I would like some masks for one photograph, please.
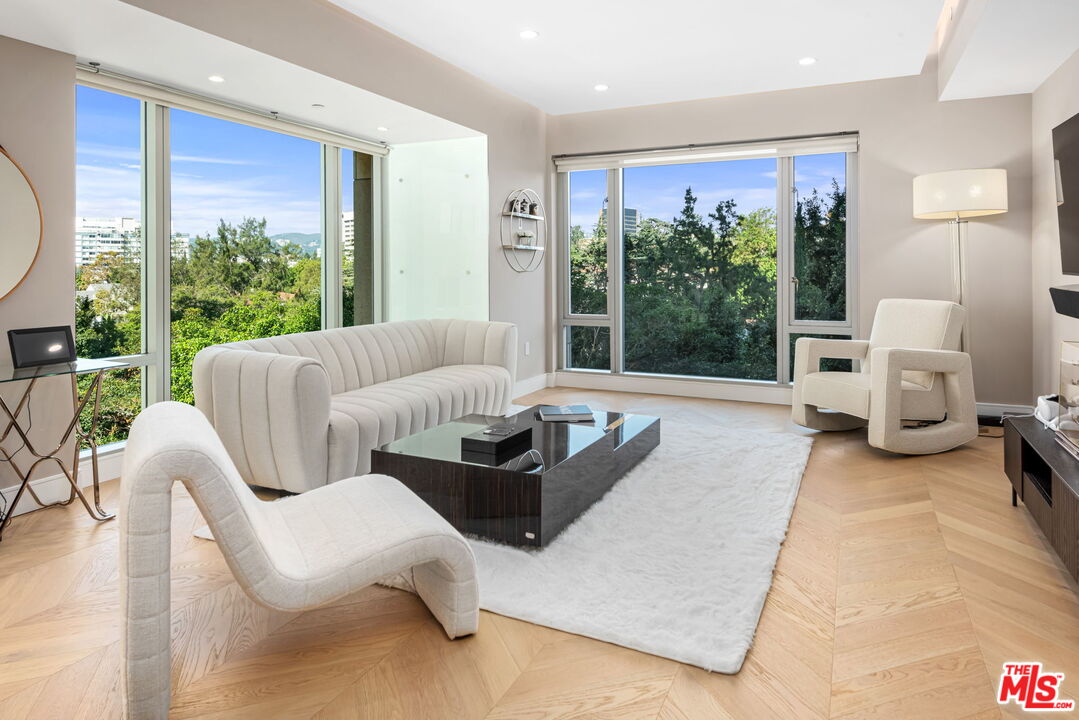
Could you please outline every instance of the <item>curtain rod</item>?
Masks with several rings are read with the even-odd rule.
[[[285,116],[275,111],[267,111],[238,103],[177,88],[115,71],[103,69],[98,62],[81,63],[76,62],[77,69],[149,88],[155,90],[201,102],[219,105],[233,110],[258,116],[262,118],[289,124],[315,132],[337,137],[352,143],[358,143],[388,148],[387,142],[353,136]]]
[[[552,159],[589,158],[598,158],[608,156],[639,154],[691,150],[700,150],[752,144],[761,144],[792,141],[799,141],[857,136],[858,131],[842,131],[840,132],[802,136],[789,136],[766,138],[755,138],[748,140],[688,144],[595,152],[569,153],[552,155]]]

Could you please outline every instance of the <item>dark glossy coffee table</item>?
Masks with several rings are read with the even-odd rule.
[[[660,442],[660,418],[610,412],[595,412],[593,423],[546,423],[536,419],[536,405],[508,418],[471,415],[393,442],[371,452],[372,472],[393,476],[416,493],[460,531],[511,544],[543,547],[598,499]],[[532,429],[532,442],[523,446],[522,454],[496,465],[462,459],[461,438],[492,424],[529,425]]]

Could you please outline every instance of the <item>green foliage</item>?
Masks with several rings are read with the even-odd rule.
[[[796,314],[798,319],[821,320],[845,320],[846,292],[846,193],[833,178],[831,191],[822,198],[814,188],[810,196],[798,199],[795,218],[795,275],[799,280],[796,296]]]
[[[624,238],[625,368],[637,372],[770,380],[776,380],[776,293],[777,265],[775,212],[765,207],[740,215],[733,200],[720,201],[707,215],[700,214],[691,188],[686,188],[682,212],[669,222],[655,218],[642,219],[635,233]],[[840,320],[845,312],[845,194],[833,180],[832,192],[823,198],[815,193],[797,203],[795,267],[800,283],[797,302],[801,318]],[[606,313],[607,235],[603,215],[589,238],[578,225],[571,228],[570,259],[571,302],[574,313]],[[596,369],[609,368],[609,331],[605,328],[573,327],[570,334],[571,367]]]
[[[739,214],[733,200],[720,201],[706,216],[697,212],[697,199],[687,187],[681,213],[669,222],[651,217],[641,221],[636,233],[625,237],[625,360],[628,371],[755,379],[776,379],[776,216],[770,208]],[[292,244],[281,245],[266,235],[266,221],[247,217],[236,226],[222,221],[213,236],[193,238],[189,257],[172,258],[171,377],[173,399],[193,404],[191,369],[195,354],[208,345],[320,328],[320,262]],[[834,180],[831,191],[798,199],[795,216],[795,274],[800,279],[795,305],[800,319],[841,320],[845,312],[846,269],[845,264],[846,194]],[[76,300],[76,342],[81,357],[105,357],[142,352],[141,269],[137,257],[104,253],[92,264],[76,271],[76,288],[96,287],[94,295]],[[571,228],[571,304],[576,313],[601,314],[607,311],[608,234],[604,213],[588,237],[578,225]],[[141,370],[135,369],[106,373],[102,386],[98,443],[122,440],[142,405]],[[608,328],[576,327],[570,331],[573,367],[602,369],[610,367],[610,337]],[[354,293],[351,262],[342,267],[344,316],[352,318]]]
[[[305,254],[296,244],[279,245],[266,235],[266,221],[246,218],[237,225],[221,222],[215,235],[192,240],[189,257],[173,257],[171,269],[172,294],[171,313],[171,386],[173,400],[194,403],[191,369],[195,354],[207,345],[318,329],[321,325],[320,261]],[[136,258],[102,254],[94,264],[79,269],[76,276],[77,287],[84,289],[93,282],[106,287],[93,297],[76,300],[76,343],[81,357],[104,357],[142,352],[140,305],[141,271]],[[125,438],[132,420],[142,407],[141,372],[137,369],[105,373],[102,389],[100,422],[97,437],[99,444]]]

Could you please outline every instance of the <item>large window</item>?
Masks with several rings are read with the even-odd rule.
[[[170,115],[172,242],[171,265],[171,395],[174,400],[193,403],[191,368],[195,353],[208,345],[319,329],[321,325],[321,167],[319,143],[185,111],[173,110]]]
[[[776,162],[775,158],[634,167],[623,170],[624,224],[624,283],[625,371],[634,372],[765,380],[776,380]]]
[[[857,140],[847,138],[826,143],[780,143],[781,147],[754,146],[725,150],[574,159],[561,168],[560,189],[565,215],[562,231],[562,369],[787,383],[793,363],[793,340],[802,335],[849,337],[853,332],[849,271],[852,245],[847,220],[848,183]]]
[[[846,156],[840,153],[795,157],[794,162],[795,213],[794,218],[794,279],[792,297],[794,304],[793,321],[820,321],[843,322],[847,319],[847,279],[846,250],[847,234],[846,211]]]
[[[142,354],[144,348],[142,288],[143,246],[142,219],[142,166],[141,103],[135,99],[77,85],[75,264],[75,338],[80,357],[104,358]],[[107,373],[103,380],[98,443],[107,443],[125,439],[130,424],[142,407],[141,367]],[[87,387],[91,378],[79,378],[82,389]]]
[[[571,313],[586,315],[607,315],[608,224],[607,219],[607,181],[606,172],[602,170],[572,172],[569,177],[570,216],[569,245],[569,308]]]
[[[359,141],[347,148],[321,138],[307,139],[81,85],[76,86],[77,193],[75,231],[76,344],[81,357],[122,358],[134,367],[104,375],[98,443],[125,440],[131,422],[144,405],[168,398],[193,403],[191,367],[195,353],[214,343],[377,321],[375,251],[380,241],[374,210],[379,204],[378,180],[384,149]]]

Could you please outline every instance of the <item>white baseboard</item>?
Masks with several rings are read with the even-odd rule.
[[[70,486],[63,474],[58,474],[41,477],[31,481],[31,486],[40,499],[46,504],[65,500],[70,496]],[[101,482],[113,479],[120,476],[123,458],[123,443],[116,443],[98,453],[99,474]],[[80,462],[79,475],[79,487],[84,488],[92,485],[92,467],[89,452],[83,451]],[[27,492],[19,502],[14,514],[18,515],[35,510],[40,507]],[[18,491],[19,485],[0,489],[0,494],[4,499],[3,508],[10,508]]]
[[[701,398],[789,405],[791,401],[791,387],[777,384],[733,381],[719,381],[684,379],[668,377],[643,377],[635,375],[614,375],[603,373],[571,372],[560,371],[518,382],[518,391],[524,383],[528,383],[528,393],[545,387],[538,382],[547,377],[546,386],[619,391]],[[977,403],[978,415],[993,417],[1030,414],[1033,410],[1032,406],[994,403]],[[526,394],[519,390],[518,395]]]
[[[977,412],[979,416],[998,417],[1005,415],[1027,415],[1033,413],[1033,407],[1024,405],[1001,404],[993,403],[979,403],[977,405]]]
[[[541,373],[541,374],[528,378],[516,381],[514,389],[514,397],[520,397],[551,386],[551,374]]]
[[[710,399],[714,399],[789,405],[791,401],[791,386],[749,381],[720,381],[685,379],[667,376],[645,377],[634,375],[615,375],[604,373],[570,372],[554,372],[552,386],[630,392]]]

